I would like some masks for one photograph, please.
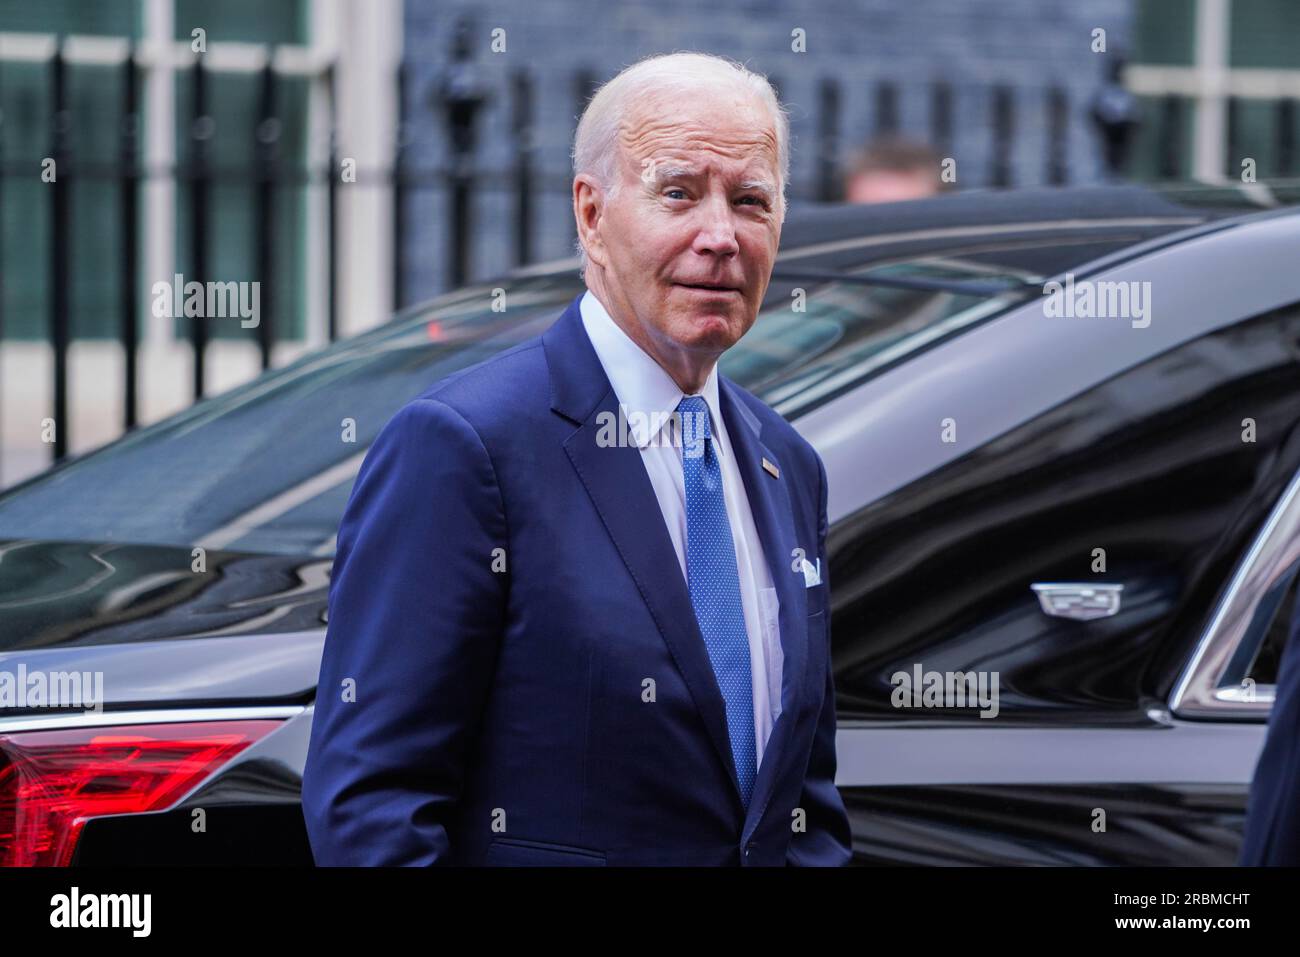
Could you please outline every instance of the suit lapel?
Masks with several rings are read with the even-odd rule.
[[[666,643],[719,756],[730,775],[737,807],[742,800],[726,725],[725,706],[658,502],[638,449],[632,445],[599,446],[596,440],[606,412],[617,420],[618,400],[582,325],[577,298],[543,337],[552,384],[552,408],[579,426],[562,444]]]
[[[781,690],[781,713],[772,729],[758,773],[742,839],[746,842],[764,813],[786,753],[807,660],[806,625],[807,599],[803,575],[792,570],[793,548],[801,546],[810,554],[816,543],[799,542],[796,538],[788,484],[792,471],[786,469],[777,455],[761,441],[761,423],[744,404],[732,382],[720,376],[720,406],[779,602],[779,629],[784,661]],[[761,466],[764,457],[778,468],[779,476],[775,478]]]

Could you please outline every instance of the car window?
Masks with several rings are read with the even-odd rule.
[[[982,320],[1001,313],[1039,292],[1044,277],[990,268],[971,261],[934,256],[843,273],[843,278],[812,284],[804,303],[766,308],[750,333],[718,362],[721,371],[764,399],[782,414],[791,416],[811,410],[845,388]],[[932,282],[931,288],[902,288],[875,284],[894,280]],[[786,269],[778,274],[796,281],[800,272]]]
[[[1254,644],[1258,649],[1248,671],[1248,678],[1258,687],[1276,686],[1278,669],[1291,632],[1296,625],[1296,609],[1297,583],[1300,579],[1296,573],[1300,565],[1292,564],[1278,583],[1277,600],[1270,602],[1246,639],[1247,644]]]
[[[1300,312],[1294,305],[1229,326],[1141,362],[847,516],[833,528],[830,540],[837,689],[842,717],[898,717],[896,689],[917,674],[997,676],[1001,720],[1039,720],[1068,704],[1104,723],[1122,722],[1165,700],[1213,611],[1217,599],[1300,464],[1300,392],[1293,326]],[[944,722],[980,719],[975,709],[919,708],[907,716]],[[1105,595],[1085,593],[1089,584],[1120,586],[1118,614],[1088,618],[1090,610],[1105,611]],[[1046,610],[1035,585],[1064,585],[1062,601]]]
[[[430,313],[420,313],[317,353],[173,416],[0,496],[0,537],[175,545],[305,555],[332,555],[336,530],[366,449],[397,410],[440,378],[490,356],[545,329],[572,296],[571,283],[533,281],[506,313],[493,311],[491,291],[470,291]]]

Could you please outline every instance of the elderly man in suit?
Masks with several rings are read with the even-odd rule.
[[[677,54],[640,61],[598,90],[581,117],[574,148],[573,202],[587,288],[545,333],[434,385],[395,414],[367,453],[341,524],[329,598],[329,622],[302,796],[313,851],[320,864],[683,865],[842,865],[850,859],[850,825],[834,780],[836,718],[828,619],[827,476],[819,456],[779,415],[717,372],[717,359],[752,327],[769,283],[786,207],[789,124],[768,81],[732,62],[707,55]]]

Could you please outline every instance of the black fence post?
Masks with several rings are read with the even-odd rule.
[[[531,241],[533,224],[532,210],[534,185],[533,158],[536,145],[533,118],[532,83],[526,71],[521,69],[512,75],[513,127],[516,148],[515,165],[516,208],[516,239],[515,258],[517,265],[525,265],[532,261],[532,245]]]
[[[70,276],[70,182],[71,177],[69,136],[71,125],[67,102],[67,71],[61,39],[50,61],[53,112],[49,158],[53,160],[53,180],[50,184],[51,191],[50,294],[49,298],[51,337],[53,352],[53,400],[55,431],[54,456],[56,462],[66,455],[69,426],[67,412],[67,361],[70,333],[69,298]]]
[[[1089,114],[1095,131],[1100,135],[1105,176],[1111,181],[1119,180],[1127,169],[1132,145],[1143,119],[1139,98],[1125,86],[1126,60],[1123,54],[1113,51],[1104,63],[1105,79],[1090,99]]]
[[[457,23],[454,36],[451,60],[438,91],[438,101],[444,110],[451,149],[450,204],[448,243],[448,270],[451,288],[458,288],[467,281],[471,270],[472,222],[472,191],[475,181],[474,159],[477,112],[486,99],[486,91],[473,57],[474,44],[472,26],[466,18]]]
[[[1277,147],[1277,157],[1275,167],[1275,174],[1281,176],[1289,176],[1294,174],[1296,163],[1295,122],[1295,99],[1283,97],[1276,102],[1275,121],[1275,136]]]
[[[128,432],[138,424],[138,329],[139,299],[138,232],[139,166],[139,138],[141,127],[139,111],[139,77],[132,48],[128,48],[122,71],[123,95],[120,148],[120,202],[122,258],[120,336],[124,359],[123,403],[124,407],[124,429]]]
[[[263,371],[270,368],[274,338],[275,292],[274,287],[275,181],[280,133],[280,122],[276,115],[276,93],[277,75],[274,69],[274,49],[268,48],[265,63],[260,75],[258,116],[254,140],[254,161],[257,177],[257,202],[260,215],[255,217],[255,237],[256,273],[260,286],[260,313],[257,331]]]
[[[1067,143],[1069,134],[1069,104],[1067,91],[1058,86],[1053,86],[1048,90],[1046,107],[1048,113],[1047,136],[1047,182],[1052,185],[1065,185],[1069,179]]]
[[[840,107],[840,90],[837,81],[827,78],[822,80],[819,89],[819,116],[817,140],[817,200],[827,202],[839,200],[842,196],[838,163]]]
[[[1240,162],[1241,100],[1235,96],[1228,96],[1226,104],[1226,155],[1225,159],[1226,175],[1231,179],[1239,179],[1241,172]]]
[[[404,305],[405,267],[405,216],[406,184],[405,159],[406,135],[406,118],[408,95],[407,65],[401,63],[396,70],[396,108],[397,114],[392,171],[392,192],[393,212],[392,216],[393,242],[392,259],[393,311],[400,311]]]
[[[993,142],[992,147],[992,163],[990,177],[991,184],[996,187],[1009,187],[1012,182],[1012,169],[1011,156],[1014,132],[1014,103],[1012,90],[1005,86],[999,85],[993,89],[992,112]]]
[[[201,53],[195,58],[192,76],[192,113],[190,154],[191,195],[191,281],[196,282],[204,289],[208,274],[207,226],[209,205],[210,173],[208,162],[208,145],[214,132],[214,120],[208,114],[208,88],[206,71]],[[202,399],[205,390],[204,368],[208,334],[207,323],[200,316],[191,318],[190,330],[193,349],[193,379],[195,400]],[[174,292],[174,296],[184,301],[184,289]]]
[[[1158,154],[1158,172],[1161,179],[1172,180],[1180,176],[1180,163],[1183,152],[1183,138],[1181,101],[1176,94],[1167,94],[1161,99]]]
[[[899,119],[899,102],[897,85],[889,81],[882,81],[877,85],[875,93],[875,131],[877,136],[885,136],[897,133],[900,124]]]
[[[935,81],[931,91],[930,122],[931,143],[943,159],[951,156],[953,141],[953,89],[947,81]]]

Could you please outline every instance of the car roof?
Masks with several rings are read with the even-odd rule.
[[[846,238],[1011,224],[1086,223],[1093,221],[1149,221],[1167,224],[1169,229],[1258,209],[1244,199],[1238,206],[1204,205],[1174,201],[1164,192],[1136,185],[1045,187],[1005,190],[969,190],[924,199],[884,204],[793,204],[782,232],[782,251]]]
[[[982,247],[991,242],[1010,244],[1044,240],[1040,256],[1007,257],[1007,264],[1034,266],[1045,276],[1098,259],[1109,259],[1127,249],[1148,249],[1153,240],[1195,234],[1198,227],[1241,219],[1300,212],[1296,207],[1276,208],[1287,203],[1300,203],[1300,185],[1270,188],[1176,182],[1153,187],[1130,184],[961,190],[919,200],[880,204],[792,202],[783,226],[772,295],[785,296],[778,274],[797,267],[830,270],[855,268],[881,260]],[[501,279],[576,274],[577,256],[517,268]],[[1052,242],[1061,250],[1054,256],[1047,250]],[[1063,249],[1074,242],[1075,250]]]

